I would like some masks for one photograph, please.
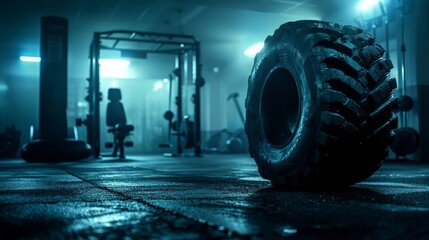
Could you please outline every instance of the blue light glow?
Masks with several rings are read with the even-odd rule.
[[[153,90],[156,91],[157,91],[163,88],[163,81],[156,81],[154,85],[154,86]]]
[[[258,43],[254,45],[253,45],[244,51],[244,54],[249,57],[253,57],[260,51],[261,51],[264,46],[264,44],[265,43],[261,42],[259,43]]]
[[[26,56],[20,56],[20,60],[23,62],[40,62],[41,60],[41,58],[40,57]]]
[[[130,73],[129,68],[130,62],[129,60],[119,59],[99,59],[100,69],[100,75],[101,77],[112,78],[121,79],[130,77]]]
[[[5,83],[0,83],[0,92],[7,92],[8,90],[8,85]]]
[[[363,20],[368,21],[382,16],[385,12],[384,5],[382,0],[363,0],[357,6],[360,13],[363,19]]]
[[[126,67],[130,65],[130,61],[129,60],[117,59],[99,59],[99,64],[104,67],[104,66],[108,67],[112,66],[113,67]]]
[[[358,4],[358,7],[360,11],[365,12],[371,10],[376,6],[379,4],[380,0],[364,0]]]

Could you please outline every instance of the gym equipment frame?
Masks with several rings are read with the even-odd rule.
[[[100,89],[100,66],[99,62],[101,50],[114,50],[121,51],[122,56],[145,58],[149,54],[165,54],[176,55],[177,59],[179,72],[183,73],[184,68],[184,58],[185,54],[191,54],[195,73],[192,77],[192,81],[195,86],[195,102],[194,106],[195,128],[195,140],[194,153],[197,157],[201,155],[201,143],[200,88],[202,84],[200,57],[200,42],[190,35],[182,35],[122,30],[113,30],[115,31],[95,32],[90,47],[90,71],[88,93],[86,99],[89,103],[89,112],[85,121],[80,121],[87,126],[87,143],[92,146],[94,158],[100,158],[100,102],[102,99]],[[182,87],[184,80],[183,74],[179,74],[178,78],[177,117],[178,127],[183,120],[182,105],[182,98],[183,94]],[[183,152],[183,147],[178,136],[177,141],[177,152],[180,156]]]

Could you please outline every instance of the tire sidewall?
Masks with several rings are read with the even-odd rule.
[[[303,167],[308,160],[313,155],[317,137],[320,127],[320,102],[318,98],[318,88],[320,88],[316,66],[319,66],[310,49],[305,47],[304,41],[287,41],[285,39],[272,46],[263,50],[257,55],[253,69],[249,79],[249,83],[248,94],[246,102],[246,116],[247,114],[246,131],[249,142],[249,149],[257,164],[260,171],[267,177],[272,179],[278,176],[292,175]],[[261,111],[261,102],[265,85],[271,73],[278,68],[283,68],[289,71],[294,78],[297,86],[300,105],[297,125],[289,142],[284,147],[276,147],[271,144],[264,133],[263,122]]]

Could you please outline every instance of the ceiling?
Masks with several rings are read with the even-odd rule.
[[[119,29],[159,32],[191,34],[195,36],[201,41],[202,47],[203,62],[210,66],[218,66],[227,65],[229,61],[251,44],[261,41],[270,34],[283,22],[302,19],[322,19],[349,5],[351,1],[334,0],[218,0],[62,0],[16,0],[3,2],[0,11],[0,24],[2,31],[2,36],[0,50],[5,56],[16,59],[20,55],[38,55],[39,43],[40,17],[47,15],[63,16],[69,19],[70,58],[80,59],[84,62],[87,55],[92,32]]]

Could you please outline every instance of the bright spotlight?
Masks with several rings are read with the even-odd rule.
[[[127,78],[129,75],[129,69],[130,62],[129,60],[119,59],[99,59],[100,69],[100,73],[101,77],[114,78],[118,79]]]
[[[372,9],[377,5],[379,4],[380,0],[364,0],[358,4],[358,7],[360,11],[364,12]]]
[[[358,4],[358,9],[364,21],[369,21],[380,17],[386,14],[386,10],[382,0],[364,0]]]
[[[157,91],[163,88],[163,81],[158,81],[156,82],[155,82],[153,90],[156,91]]]
[[[20,56],[20,60],[23,62],[40,62],[41,60],[41,58],[40,57],[24,56]]]
[[[244,54],[249,57],[253,57],[260,51],[261,51],[264,46],[264,44],[265,43],[262,42],[258,43],[250,47],[244,51]]]

